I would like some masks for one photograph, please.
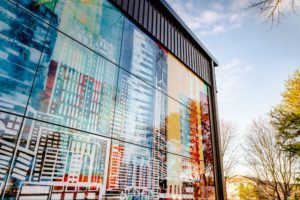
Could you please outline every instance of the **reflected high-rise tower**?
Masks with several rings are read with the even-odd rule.
[[[35,17],[37,16],[43,18],[48,24],[51,17],[53,7],[41,6],[34,6],[34,2],[30,1],[21,1],[17,6],[8,1],[1,1],[0,4],[0,88],[0,110],[5,112],[0,112],[0,170],[0,194],[2,195],[5,187],[4,183],[10,171],[10,164],[14,158],[14,152],[21,127],[23,122],[23,118],[9,113],[13,113],[21,115],[25,112],[34,78],[41,56],[49,57],[51,56],[54,43],[46,40],[46,36],[48,29],[48,25]],[[34,12],[35,16],[28,14],[28,12]],[[49,34],[49,36],[55,39],[56,36]],[[57,25],[53,22],[53,26]],[[47,49],[50,51],[43,51]],[[53,19],[56,17],[54,14]]]
[[[121,65],[126,67],[130,73],[121,70],[119,77],[119,90],[114,118],[113,135],[120,140],[128,140],[140,146],[115,141],[112,145],[112,157],[110,165],[110,171],[108,183],[108,189],[121,192],[129,192],[127,188],[132,188],[133,191],[139,189],[144,191],[143,195],[148,198],[157,198],[159,190],[159,181],[163,176],[163,171],[166,170],[165,163],[165,156],[158,150],[166,150],[165,143],[166,137],[165,128],[166,104],[167,100],[165,95],[152,87],[154,86],[165,92],[166,88],[166,58],[162,51],[157,44],[152,41],[139,30],[125,19],[124,29],[126,30],[123,34],[123,47],[128,49],[121,59]],[[146,82],[141,82],[138,77]]]
[[[44,57],[50,57],[51,55],[56,35],[48,35],[53,39],[45,42],[48,29],[48,25],[35,17],[27,13],[28,10],[33,12],[38,16],[49,22],[52,14],[51,8],[43,6],[34,6],[34,2],[27,1],[29,2],[21,1],[18,8],[10,3],[5,1],[1,1],[0,6],[0,18],[1,22],[0,31],[0,83],[1,87],[0,94],[0,108],[5,110],[14,112],[19,114],[23,114],[29,97],[30,89],[31,89],[38,64],[42,55],[42,51],[47,49],[43,54]],[[52,26],[57,26],[54,22]],[[53,20],[56,16],[52,16]]]
[[[167,5],[163,1],[87,0],[1,0],[0,5],[0,194],[0,199],[133,199],[137,200],[156,199],[214,199],[215,186],[221,186],[220,175],[220,166],[214,166],[214,160],[218,160],[218,154],[211,154],[218,152],[217,145],[212,145],[211,134],[217,135],[215,113],[209,113],[215,110],[213,64],[217,63]],[[214,170],[218,171],[215,185]]]
[[[80,44],[75,42],[68,37],[59,33],[53,50],[54,52],[50,60],[45,60],[44,67],[40,69],[40,75],[46,74],[47,78],[43,78],[46,82],[37,83],[35,88],[40,87],[45,88],[44,92],[40,94],[37,98],[31,100],[31,106],[39,110],[52,115],[61,116],[62,124],[64,125],[104,135],[109,135],[111,118],[109,117],[114,103],[115,83],[117,75],[117,68],[107,60],[97,54],[101,54],[111,60],[116,61],[116,53],[114,47],[101,35],[102,21],[103,4],[97,1],[82,3],[78,3],[62,2],[57,4],[56,11],[60,16],[58,29],[69,29],[68,34],[72,37],[81,41],[87,46],[94,46],[94,52]],[[56,32],[52,28],[49,32]],[[60,56],[63,51],[65,56]],[[43,84],[45,86],[38,86]]]
[[[20,41],[16,41],[23,48],[22,52],[26,52],[24,59],[36,59],[39,64],[28,109],[26,115],[30,117],[102,135],[110,134],[111,119],[110,115],[114,103],[115,83],[118,70],[111,62],[117,60],[118,54],[106,36],[101,37],[101,26],[104,22],[101,16],[103,6],[99,1],[84,4],[58,3],[51,21],[52,27],[47,31],[46,27],[32,26],[41,32],[36,33],[31,30],[25,31],[27,35],[20,33]],[[9,174],[10,178],[6,185],[5,196],[16,195],[12,188],[19,187],[21,191],[16,194],[26,198],[35,198],[26,190],[35,190],[35,184],[46,186],[38,188],[42,190],[47,190],[51,187],[52,193],[48,196],[63,198],[76,192],[75,197],[80,198],[78,191],[87,198],[105,192],[106,174],[107,169],[108,151],[110,144],[107,139],[94,137],[82,137],[74,131],[63,130],[57,126],[26,119],[20,132],[21,141],[17,143],[18,147],[15,157],[11,154],[12,162],[12,170]],[[58,32],[53,27],[60,29],[69,28],[69,36],[86,42],[83,45]],[[19,10],[9,13],[7,12],[13,9],[5,7],[5,14],[12,16]],[[26,66],[35,67],[33,62],[23,60]],[[31,49],[20,42],[27,42],[36,49]],[[93,52],[82,45],[95,46]],[[27,77],[27,69],[23,66],[23,75]],[[34,57],[37,51],[43,51],[39,57]],[[17,91],[27,89],[22,84]],[[13,151],[14,144],[8,146],[8,150]],[[29,80],[23,79],[24,85],[29,84]],[[19,27],[22,32],[29,27]],[[42,39],[43,34],[46,41],[44,47]],[[15,93],[11,97],[22,97]],[[16,138],[19,130],[15,130],[14,134]],[[20,62],[15,56],[12,60]],[[3,46],[6,50],[11,51],[8,47]],[[2,141],[0,147],[5,147]],[[32,75],[33,79],[34,73],[32,68]],[[102,58],[100,54],[108,59]],[[39,23],[44,24],[34,18]],[[99,25],[94,27],[94,23]],[[88,190],[92,192],[83,192]]]

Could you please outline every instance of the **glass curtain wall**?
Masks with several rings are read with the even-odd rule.
[[[0,191],[1,199],[166,199],[215,199],[214,173],[208,95],[208,86],[169,52],[140,29],[107,0],[1,0],[0,5],[0,166]]]

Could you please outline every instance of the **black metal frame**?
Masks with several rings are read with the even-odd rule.
[[[211,112],[210,119],[211,123],[212,139],[213,146],[214,162],[214,168],[216,187],[217,198],[220,200],[227,199],[226,196],[226,191],[224,178],[223,169],[223,158],[221,157],[221,153],[220,144],[221,146],[220,135],[219,118],[218,114],[217,93],[214,64],[212,60],[211,63],[211,77],[213,81],[211,86],[209,89],[209,94],[210,114]]]

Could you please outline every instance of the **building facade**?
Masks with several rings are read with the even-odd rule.
[[[164,199],[224,199],[222,168],[219,151],[218,123],[214,69],[217,62],[164,1],[136,0],[79,0],[75,1],[55,0],[0,0],[0,181],[0,199],[137,199],[141,200]]]

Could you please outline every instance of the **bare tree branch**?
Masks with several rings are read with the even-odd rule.
[[[279,24],[281,19],[284,15],[284,13],[283,8],[286,2],[287,2],[289,6],[288,10],[291,12],[295,12],[295,8],[296,6],[295,1],[297,0],[252,0],[254,1],[250,1],[250,6],[248,7],[258,9],[260,14],[266,18],[266,20],[271,21],[273,26],[275,22],[277,25]]]
[[[248,154],[246,161],[248,165],[252,170],[258,180],[262,183],[268,188],[265,192],[268,196],[282,200],[287,200],[290,196],[293,188],[295,184],[296,179],[295,179],[297,171],[296,164],[298,160],[290,154],[286,152],[281,150],[277,140],[276,139],[276,131],[269,122],[265,120],[260,119],[252,122],[251,131],[247,136],[247,145],[245,149]]]
[[[221,130],[221,155],[223,159],[223,166],[225,178],[228,179],[233,176],[233,171],[235,166],[237,162],[237,156],[236,152],[237,150],[237,146],[235,142],[234,141],[236,137],[236,129],[233,123],[229,121],[221,120],[220,126]]]

